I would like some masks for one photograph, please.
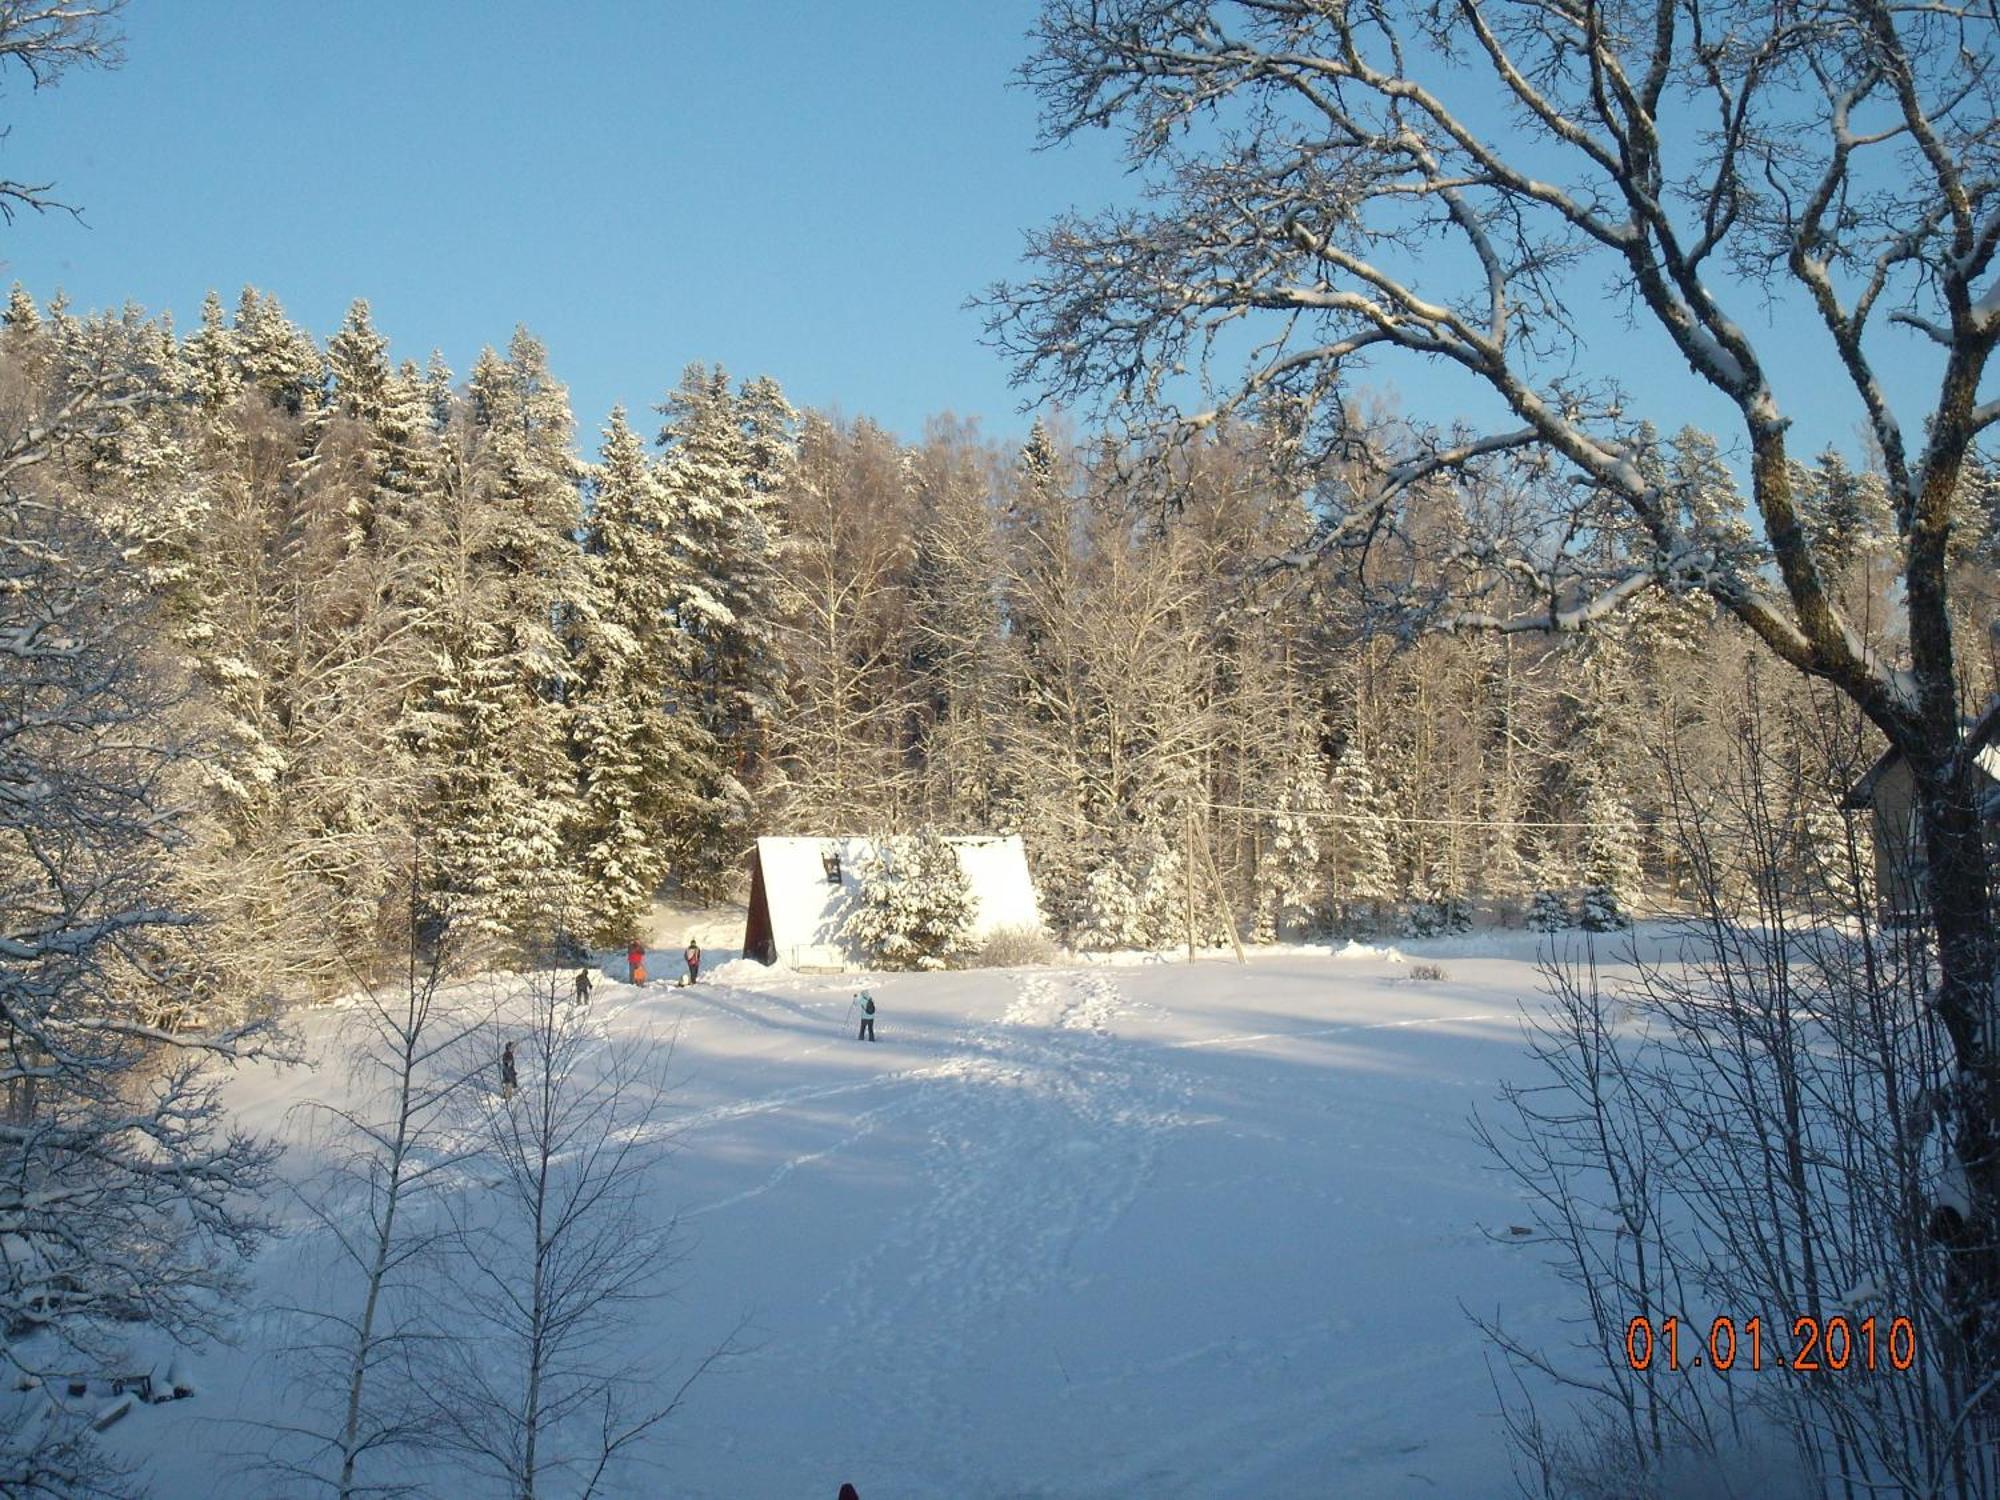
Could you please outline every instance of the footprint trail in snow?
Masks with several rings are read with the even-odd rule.
[[[976,1414],[947,1409],[929,1372],[952,1368],[952,1356],[1006,1313],[1069,1276],[1074,1247],[1115,1223],[1144,1187],[1165,1134],[1184,1122],[1189,1080],[1117,1036],[1113,1023],[1138,1011],[1109,975],[1035,974],[1021,975],[1013,1001],[999,1019],[971,1031],[962,1052],[926,1073],[910,1112],[929,1127],[922,1162],[923,1189],[912,1206],[885,1228],[879,1247],[852,1267],[837,1295],[848,1311],[835,1328],[836,1363],[847,1370],[861,1363],[889,1379],[899,1372],[925,1372],[905,1392],[935,1435],[942,1426],[976,1425]]]

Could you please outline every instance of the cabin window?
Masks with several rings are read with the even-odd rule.
[[[822,862],[827,884],[841,885],[841,862],[839,852],[830,848],[822,851]]]

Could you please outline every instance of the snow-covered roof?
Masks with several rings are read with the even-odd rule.
[[[1996,698],[1978,718],[1965,723],[1964,738],[1975,747],[1973,766],[1996,786],[2000,788],[2000,698]],[[1893,747],[1884,752],[1842,799],[1842,805],[1852,808],[1864,808],[1872,805],[1876,788],[1887,771],[1901,759],[1901,752]]]
[[[747,957],[761,944],[760,920],[767,922],[771,956],[788,967],[832,967],[858,962],[858,955],[844,942],[840,930],[859,895],[858,868],[877,851],[878,839],[864,836],[767,837],[756,840],[752,898],[744,948]],[[946,836],[944,841],[956,851],[974,898],[973,937],[977,942],[1004,928],[1042,929],[1042,917],[1021,838],[1011,836]],[[828,878],[829,856],[838,860],[838,881]]]

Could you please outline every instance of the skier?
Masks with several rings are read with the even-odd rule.
[[[505,1045],[500,1061],[502,1093],[503,1100],[511,1100],[517,1088],[518,1080],[514,1043],[510,1040]]]
[[[684,951],[684,957],[687,967],[687,984],[697,983],[701,960],[701,949],[691,936]]]
[[[860,998],[861,1021],[857,1040],[867,1040],[873,1043],[876,1039],[874,1030],[876,1010],[876,1006],[872,997],[864,991]]]
[[[574,993],[575,1003],[580,1006],[588,1005],[594,984],[590,969],[586,966],[578,970],[574,980]]]
[[[632,985],[641,986],[646,985],[645,957],[646,951],[643,944],[635,939],[629,946],[627,955]]]

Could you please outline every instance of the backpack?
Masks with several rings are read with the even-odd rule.
[[[862,1015],[872,1017],[876,1012],[876,1006],[871,996],[863,996]]]

